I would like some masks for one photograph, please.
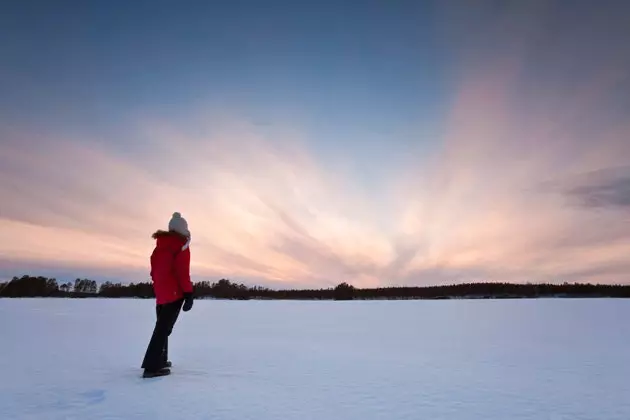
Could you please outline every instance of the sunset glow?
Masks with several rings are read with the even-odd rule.
[[[399,100],[413,108],[412,115],[391,115],[391,99],[366,68],[322,59],[318,96],[305,85],[295,87],[296,79],[279,81],[271,74],[249,93],[225,92],[208,67],[206,85],[200,82],[199,94],[186,96],[187,86],[178,86],[174,74],[192,78],[188,64],[170,63],[161,81],[169,84],[162,94],[139,92],[150,85],[135,87],[137,94],[157,98],[155,105],[113,95],[124,87],[109,79],[111,94],[99,89],[80,95],[76,89],[94,82],[86,75],[70,82],[37,80],[38,69],[21,70],[24,61],[7,52],[9,66],[2,84],[11,93],[1,100],[0,129],[0,279],[29,272],[146,282],[153,231],[165,228],[172,213],[178,210],[188,221],[192,236],[191,251],[193,280],[214,280],[224,277],[253,284],[328,287],[345,280],[357,286],[424,285],[471,281],[630,282],[630,50],[626,45],[630,31],[617,9],[577,6],[571,16],[564,16],[562,7],[534,2],[523,11],[514,6],[499,13],[489,8],[467,13],[463,2],[455,11],[435,8],[431,17],[417,17],[420,26],[430,19],[439,40],[428,54],[420,39],[414,49],[396,52],[375,44],[376,40],[402,45],[403,30],[369,36],[375,55],[388,53],[391,67],[380,69],[392,76],[416,53],[435,59],[422,65],[444,70],[439,94],[434,93],[431,80],[410,76],[408,70],[388,88],[407,93]],[[263,62],[280,67],[301,59],[289,52],[274,55],[270,49]],[[317,119],[301,103],[300,94],[317,104]],[[336,70],[357,73],[354,80],[339,76],[323,80]],[[46,91],[46,83],[61,83],[68,88],[67,98],[54,87]],[[348,108],[358,90],[369,102]],[[152,61],[151,51],[132,59],[139,63]],[[54,65],[56,72],[73,71],[63,61]],[[333,48],[329,39],[309,54]],[[255,83],[244,76],[233,85]],[[615,3],[628,17],[628,5]],[[275,99],[259,105],[260,97]],[[393,7],[382,20],[392,19]]]

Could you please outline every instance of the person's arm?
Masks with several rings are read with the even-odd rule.
[[[187,248],[178,253],[175,260],[176,273],[180,286],[182,290],[185,295],[193,293],[193,287],[190,276],[190,251],[188,247]]]

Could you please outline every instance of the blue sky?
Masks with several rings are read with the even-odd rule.
[[[627,178],[628,54],[627,4],[610,1],[599,7],[588,1],[482,2],[359,1],[337,2],[242,1],[220,2],[39,2],[4,3],[1,10],[0,133],[5,153],[0,162],[0,193],[12,203],[0,212],[7,245],[0,249],[0,269],[7,275],[36,268],[105,277],[114,275],[135,280],[146,264],[144,234],[184,207],[200,228],[198,276],[231,276],[249,281],[279,281],[317,285],[344,280],[364,284],[421,283],[480,279],[591,279],[552,261],[575,259],[575,248],[554,246],[545,251],[550,261],[538,270],[535,250],[574,236],[577,244],[598,236],[598,222],[623,230],[624,208],[591,213],[564,203],[570,192],[615,185],[617,194]],[[37,253],[24,243],[24,228],[70,243],[85,234],[98,255],[101,246],[120,251],[121,267],[94,256],[86,266],[73,264],[72,247],[64,257],[43,246]],[[590,256],[580,272],[606,273],[601,278],[619,278],[619,256],[629,248],[626,242],[604,252],[605,238],[583,251]],[[497,243],[521,236],[522,218],[542,202],[525,244],[515,242],[507,256],[495,249]],[[139,231],[111,233],[111,222],[122,217]],[[262,190],[276,213],[248,206]],[[553,199],[526,195],[554,184],[561,192]],[[217,244],[219,232],[237,240],[226,249]],[[245,238],[255,233],[265,237],[253,248]],[[594,187],[588,173],[609,174]],[[159,195],[162,208],[146,204]],[[88,180],[78,168],[94,171]],[[130,216],[115,215],[127,205]],[[593,233],[579,228],[589,222]],[[120,191],[125,198],[111,198]]]
[[[263,126],[273,124],[278,115],[290,115],[311,133],[310,148],[324,159],[351,156],[363,177],[377,183],[381,172],[404,156],[408,149],[431,148],[431,138],[439,135],[438,125],[448,101],[448,52],[441,48],[440,29],[435,26],[439,11],[431,2],[299,2],[279,1],[158,3],[141,1],[130,4],[111,2],[61,2],[17,3],[5,13],[2,24],[10,40],[6,45],[2,108],[4,114],[30,125],[55,126],[78,133],[95,130],[111,133],[104,141],[114,149],[125,151],[129,140],[117,130],[148,114],[168,118],[185,117],[197,108],[211,106],[226,112],[235,112]],[[428,140],[419,143],[416,136],[420,130]]]
[[[433,18],[436,12],[431,5],[414,2],[347,2],[344,7],[334,2],[303,3],[291,2],[237,2],[180,3],[134,2],[130,5],[113,2],[67,2],[18,4],[3,14],[2,26],[9,42],[4,44],[6,96],[3,102],[11,102],[13,110],[66,117],[82,113],[88,120],[96,119],[104,113],[110,118],[124,119],[130,113],[142,113],[148,108],[167,114],[180,114],[200,103],[243,108],[264,120],[268,110],[292,110],[317,124],[360,126],[369,121],[385,130],[412,124],[420,113],[443,106],[446,53],[440,51]]]

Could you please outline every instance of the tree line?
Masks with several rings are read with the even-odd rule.
[[[92,296],[98,294],[98,286],[97,282],[93,280],[77,278],[74,282],[60,283],[54,278],[49,278],[41,276],[35,277],[25,275],[19,278],[15,276],[10,282],[0,283],[0,297],[39,297],[62,296],[71,296],[75,297],[86,296]]]
[[[581,284],[577,283],[552,284],[474,283],[465,283],[440,286],[408,287],[357,288],[345,282],[333,288],[311,289],[287,289],[279,290],[258,286],[248,286],[224,279],[212,283],[205,281],[195,283],[195,297],[200,298],[233,299],[241,300],[258,299],[333,300],[413,299],[494,298],[581,297],[605,297],[626,298],[630,297],[630,285]],[[77,279],[73,282],[60,283],[54,278],[25,276],[15,277],[8,283],[0,283],[0,297],[92,297],[115,298],[153,298],[154,294],[151,282],[125,284],[108,282],[98,285],[96,281],[87,279]]]

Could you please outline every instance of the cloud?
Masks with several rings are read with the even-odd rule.
[[[173,211],[180,211],[188,219],[193,237],[193,269],[198,276],[219,276],[256,281],[333,285],[340,277],[350,279],[371,278],[359,269],[384,256],[388,246],[369,224],[369,214],[359,209],[366,200],[354,194],[343,175],[314,161],[293,131],[291,137],[282,138],[284,132],[271,137],[262,136],[248,123],[194,117],[177,126],[169,122],[141,121],[130,136],[147,139],[134,155],[117,153],[114,148],[86,139],[55,138],[27,133],[4,133],[6,153],[2,155],[0,193],[8,202],[0,211],[2,238],[0,256],[29,264],[45,260],[52,266],[76,263],[77,270],[92,267],[124,269],[135,272],[146,268],[152,244],[150,236],[154,230],[165,227]]]
[[[610,176],[610,168],[624,167],[630,154],[630,126],[627,122],[627,108],[620,107],[619,92],[630,93],[629,81],[624,75],[630,61],[630,53],[619,48],[620,39],[610,40],[609,33],[627,33],[620,19],[611,10],[605,13],[611,19],[604,19],[600,10],[593,15],[580,14],[582,22],[570,22],[555,6],[538,8],[539,2],[523,16],[514,6],[505,6],[499,24],[481,26],[475,31],[455,32],[451,45],[466,45],[455,66],[460,70],[450,109],[443,123],[442,147],[431,157],[431,163],[418,168],[399,180],[399,200],[403,209],[400,229],[410,246],[399,247],[398,262],[390,270],[394,278],[412,282],[432,276],[436,281],[466,281],[473,279],[550,281],[596,279],[595,273],[602,273],[601,280],[612,281],[612,272],[606,273],[605,267],[623,267],[630,248],[630,227],[626,214],[599,211],[585,203],[620,208],[626,201],[627,173]],[[467,28],[454,22],[472,23],[467,12],[452,17],[453,26]],[[608,179],[586,180],[583,174],[608,173]],[[629,273],[616,270],[614,281],[627,282]],[[471,16],[498,13],[480,6]],[[598,57],[597,67],[588,58],[591,53]]]
[[[575,200],[576,204],[590,208],[601,208],[626,209],[630,208],[630,167],[623,167],[621,168],[612,168],[588,173],[581,177],[581,184],[570,188],[566,193],[571,198]]]

